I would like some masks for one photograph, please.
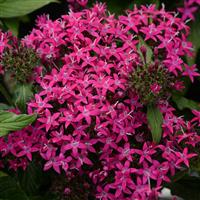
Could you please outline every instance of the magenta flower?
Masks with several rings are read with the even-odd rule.
[[[191,66],[189,66],[185,64],[184,63],[185,69],[185,70],[182,75],[184,76],[188,76],[193,83],[194,81],[194,77],[199,76],[200,76],[200,74],[196,72],[196,65],[195,64]]]
[[[186,148],[184,148],[183,153],[179,152],[176,152],[176,154],[178,158],[177,162],[176,163],[177,165],[181,163],[184,163],[188,168],[189,166],[189,159],[194,157],[198,155],[194,153],[189,154],[188,151],[188,149]]]
[[[189,167],[189,160],[195,156],[193,150],[200,142],[198,134],[195,130],[196,122],[200,123],[198,110],[192,111],[195,116],[189,123],[181,116],[175,114],[175,109],[170,104],[169,99],[173,90],[182,90],[184,86],[180,78],[187,76],[193,81],[198,74],[195,64],[190,67],[186,65],[184,56],[192,56],[192,48],[191,43],[187,41],[189,30],[188,26],[179,18],[163,9],[157,10],[155,5],[144,6],[127,11],[127,15],[121,16],[117,19],[112,15],[108,15],[104,4],[96,4],[94,7],[77,12],[70,10],[69,14],[63,16],[58,20],[53,21],[45,16],[38,18],[36,28],[22,41],[26,45],[35,49],[42,60],[44,70],[38,70],[38,76],[33,84],[39,89],[34,98],[28,103],[28,111],[37,113],[38,119],[35,128],[31,127],[8,135],[8,139],[0,139],[0,154],[8,159],[8,165],[14,169],[26,167],[33,154],[38,153],[45,161],[44,170],[52,169],[58,173],[65,172],[70,179],[75,175],[85,175],[91,178],[96,188],[96,198],[104,200],[121,200],[138,199],[145,200],[158,194],[164,183],[169,182],[171,177],[178,171],[182,170],[182,165]],[[154,103],[160,110],[163,116],[161,144],[152,143],[151,131],[147,120],[146,107],[149,103]],[[143,97],[149,96],[153,97],[144,101]]]
[[[26,155],[29,160],[31,161],[32,159],[32,154],[33,152],[37,152],[39,150],[36,146],[34,147],[30,141],[29,143],[23,144],[18,145],[21,147],[21,150],[18,152],[17,157],[21,157],[25,155]]]
[[[120,183],[122,191],[126,191],[126,188],[130,187],[134,184],[132,180],[130,175],[136,170],[132,168],[130,168],[130,162],[128,161],[126,161],[124,165],[124,166],[120,163],[119,163],[116,165],[119,171],[116,171],[115,178],[115,183]]]
[[[37,93],[35,96],[36,102],[34,103],[35,102],[29,103],[29,106],[33,108],[37,108],[38,109],[38,113],[39,112],[45,109],[46,108],[52,108],[52,106],[46,102],[48,102],[48,100],[46,99],[43,100]]]
[[[65,143],[62,147],[61,151],[64,153],[69,150],[72,150],[72,155],[76,158],[78,155],[78,149],[86,149],[86,148],[85,144],[84,144],[77,139],[77,140],[72,137],[68,137],[70,138],[68,140],[71,142],[65,145]]]
[[[151,85],[150,88],[152,92],[152,93],[157,94],[160,92],[161,88],[161,86],[160,86],[156,83],[155,83]]]
[[[195,19],[194,14],[198,9],[198,7],[193,5],[194,4],[196,0],[195,1],[191,0],[184,0],[184,7],[182,8],[178,8],[178,10],[182,15],[182,19],[185,20],[190,19],[194,20]]]
[[[132,157],[134,157],[131,155],[135,153],[135,150],[130,148],[130,144],[128,143],[126,143],[124,147],[124,148],[119,147],[118,150],[120,154],[119,157],[120,160],[123,160],[125,158],[130,161],[133,161]]]
[[[192,120],[192,122],[197,121],[199,124],[200,127],[200,111],[196,110],[192,110],[192,112],[195,116]]]
[[[60,174],[60,164],[61,166],[60,158],[58,157],[56,157],[56,152],[54,151],[53,150],[50,158],[51,159],[47,161],[44,166],[44,171],[49,170],[52,166],[53,168],[56,172]]]
[[[55,127],[59,125],[60,124],[56,121],[60,114],[61,113],[54,113],[52,116],[49,110],[47,108],[45,111],[45,118],[39,118],[38,121],[44,124],[40,127],[45,127],[46,129],[47,132],[51,127]]]
[[[96,108],[92,105],[88,105],[86,106],[78,106],[77,108],[80,112],[80,114],[76,117],[76,121],[78,121],[82,119],[85,119],[89,125],[90,123],[91,125],[91,117],[97,115],[99,113],[98,108]]]
[[[140,155],[140,158],[139,163],[143,163],[144,160],[149,161],[151,164],[153,161],[151,157],[152,155],[156,153],[156,152],[152,146],[148,146],[147,143],[144,143],[143,148],[144,149],[140,150],[136,149],[135,152],[136,153]]]
[[[162,30],[161,27],[156,27],[155,24],[151,23],[153,24],[151,24],[147,27],[143,27],[140,31],[144,33],[145,35],[145,40],[147,40],[151,39],[155,41],[157,41],[157,36],[159,36],[159,34],[160,34]]]

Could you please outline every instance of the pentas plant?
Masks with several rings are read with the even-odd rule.
[[[188,122],[181,116],[175,116],[175,110],[169,100],[173,91],[179,91],[185,88],[181,78],[187,76],[193,82],[194,78],[199,75],[196,71],[196,65],[188,66],[183,59],[184,55],[192,56],[192,44],[187,41],[189,29],[181,19],[176,17],[174,13],[166,12],[163,8],[158,11],[154,5],[137,7],[116,19],[114,15],[108,14],[104,4],[96,4],[93,8],[84,10],[80,12],[71,12],[55,22],[44,16],[38,18],[36,28],[23,40],[23,44],[34,49],[38,54],[44,67],[35,79],[35,84],[38,89],[34,99],[28,104],[28,113],[38,113],[36,131],[29,131],[32,127],[27,128],[14,136],[10,136],[10,140],[1,139],[0,149],[4,156],[10,154],[18,158],[31,160],[33,152],[38,152],[45,161],[44,170],[54,169],[58,173],[65,172],[68,178],[74,174],[85,174],[92,180],[96,190],[96,198],[104,200],[113,199],[127,200],[134,199],[141,200],[156,199],[160,190],[165,182],[170,182],[171,177],[177,172],[188,168],[190,159],[198,155],[194,152],[199,147],[200,137],[195,130],[196,123],[200,115],[198,111],[193,111],[195,118]],[[156,120],[160,130],[155,129]],[[10,157],[9,162],[14,162]],[[154,113],[158,114],[155,118]]]

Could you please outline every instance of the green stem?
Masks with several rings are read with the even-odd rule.
[[[5,87],[4,87],[2,83],[0,83],[0,92],[5,98],[10,105],[13,105],[12,99],[9,93]]]

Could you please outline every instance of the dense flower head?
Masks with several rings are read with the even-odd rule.
[[[96,187],[97,194],[95,198],[105,200],[113,199],[127,200],[134,199],[141,200],[152,199],[160,190],[164,182],[170,182],[170,178],[178,171],[189,166],[189,160],[196,156],[193,149],[199,144],[200,138],[196,132],[193,123],[199,119],[199,111],[193,111],[197,117],[191,122],[186,121],[181,117],[175,115],[175,109],[170,105],[166,96],[170,98],[170,89],[178,90],[182,89],[180,77],[187,76],[192,80],[197,74],[195,65],[191,67],[185,64],[182,56],[187,55],[192,56],[191,49],[191,43],[187,41],[189,29],[181,19],[176,17],[173,13],[166,12],[164,8],[157,10],[154,5],[146,7],[137,8],[116,19],[114,15],[108,14],[104,4],[96,4],[93,8],[84,10],[76,13],[71,11],[60,19],[53,21],[44,16],[38,18],[36,27],[23,41],[27,46],[35,49],[40,57],[45,68],[36,80],[39,90],[35,97],[28,105],[28,113],[36,112],[38,116],[39,129],[43,137],[40,142],[40,147],[36,147],[31,142],[29,149],[33,147],[33,151],[38,151],[45,161],[44,170],[52,168],[58,173],[62,171],[73,173],[79,171],[88,175]],[[159,99],[155,102],[163,115],[162,136],[160,144],[155,144],[152,140],[150,129],[148,125],[145,109],[146,104],[152,103],[152,99]],[[134,84],[142,84],[138,77],[142,77],[146,82],[151,75],[145,92],[145,84],[141,87],[146,94],[151,93],[151,98],[144,101],[140,88]],[[15,154],[25,156],[31,161],[31,155],[20,149]],[[137,82],[133,84],[134,78],[138,78]]]
[[[22,130],[14,132],[10,134],[5,138],[1,137],[0,140],[0,150],[2,158],[4,158],[4,164],[5,166],[9,166],[10,169],[16,170],[19,168],[21,168],[25,170],[28,165],[29,161],[32,161],[32,154],[38,152],[42,149],[44,142],[46,138],[45,136],[45,132],[40,129],[38,123],[37,123],[33,126],[29,126],[26,128]]]
[[[172,87],[172,81],[175,81],[175,78],[171,76],[170,75],[167,70],[163,67],[158,65],[151,65],[151,64],[148,66],[146,65],[138,67],[134,70],[131,76],[131,85],[138,94],[142,103],[153,103],[163,98],[167,98],[169,95],[169,91]]]
[[[21,83],[25,83],[29,82],[29,83],[36,77],[34,77],[37,73],[39,64],[39,60],[40,60],[35,51],[33,48],[28,47],[23,43],[19,42],[19,40],[9,32],[4,33],[0,30],[1,43],[0,44],[0,74],[3,74],[8,73],[11,77],[15,77],[16,80]]]

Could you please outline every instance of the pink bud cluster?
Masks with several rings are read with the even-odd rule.
[[[126,16],[120,16],[117,20],[113,15],[107,14],[104,4],[96,4],[93,8],[84,10],[76,13],[72,12],[55,21],[42,17],[38,19],[36,28],[25,38],[23,42],[37,51],[46,67],[45,74],[38,75],[37,80],[39,91],[28,105],[28,113],[38,113],[39,133],[33,131],[27,138],[30,142],[26,141],[26,148],[22,144],[18,152],[10,152],[15,156],[26,156],[30,161],[32,152],[38,151],[45,161],[44,170],[52,168],[58,173],[62,171],[73,173],[79,171],[88,175],[96,187],[96,198],[104,200],[126,200],[135,199],[140,200],[155,199],[164,182],[170,182],[170,178],[178,171],[189,167],[189,160],[196,156],[195,149],[200,141],[200,137],[195,130],[194,124],[200,117],[198,111],[193,112],[198,116],[191,121],[185,121],[183,117],[176,116],[173,108],[165,98],[156,103],[163,115],[162,138],[159,145],[152,142],[151,132],[147,122],[146,112],[140,98],[130,85],[130,75],[135,69],[149,64],[143,52],[142,56],[138,47],[141,40],[145,41],[154,54],[149,62],[164,67],[175,80],[182,76],[187,76],[193,81],[194,77],[199,75],[195,66],[189,67],[182,58],[185,54],[191,56],[192,44],[186,40],[189,30],[181,19],[162,9],[157,11],[154,5],[146,7],[142,6],[139,10],[136,6],[133,11],[128,11]],[[13,141],[6,144],[17,145],[22,143],[20,134],[16,133]],[[153,93],[159,93],[161,86],[156,83],[151,85]],[[170,85],[175,89],[180,90],[182,86],[179,80]],[[9,151],[3,138],[0,142],[6,146],[4,151]],[[38,140],[34,143],[36,135]]]

